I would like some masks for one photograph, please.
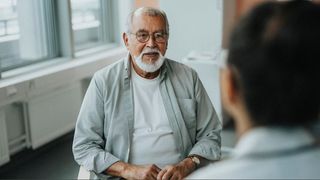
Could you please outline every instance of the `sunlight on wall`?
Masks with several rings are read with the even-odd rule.
[[[134,4],[135,8],[142,7],[142,6],[153,7],[157,8],[159,7],[159,3],[158,0],[135,0],[135,3]]]

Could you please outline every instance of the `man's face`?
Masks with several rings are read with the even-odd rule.
[[[142,62],[148,64],[153,64],[159,59],[160,55],[159,53],[146,53],[140,54],[145,50],[153,49],[154,50],[158,50],[164,57],[167,47],[167,39],[163,42],[157,42],[155,38],[157,34],[166,34],[166,25],[163,17],[159,16],[150,16],[142,14],[138,14],[133,17],[131,29],[131,33],[124,34],[123,38],[126,46],[130,53],[133,58],[137,57],[142,54]],[[136,36],[137,32],[138,34],[151,35],[147,42],[141,42],[137,40]]]

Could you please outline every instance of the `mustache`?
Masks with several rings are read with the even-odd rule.
[[[149,53],[157,53],[161,54],[161,52],[156,48],[145,48],[144,50],[143,48],[142,54]]]

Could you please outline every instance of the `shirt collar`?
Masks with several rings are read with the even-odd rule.
[[[131,75],[131,70],[130,66],[131,68],[130,64],[131,66],[130,60],[131,56],[129,52],[128,52],[124,60],[124,64],[125,68],[124,75],[125,79],[129,79]]]

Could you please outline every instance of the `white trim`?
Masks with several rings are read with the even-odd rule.
[[[107,51],[109,49],[114,48],[119,45],[111,43],[110,43],[109,44],[101,45],[102,46],[97,46],[93,48],[86,49],[75,52],[75,57],[81,57],[89,55],[103,51]]]
[[[14,41],[19,39],[20,37],[20,35],[18,34],[14,34],[16,35],[6,35],[2,37],[0,35],[0,43],[5,43],[9,41]]]
[[[60,63],[54,66],[39,69],[30,73],[12,77],[13,78],[7,77],[9,78],[1,79],[0,82],[0,90],[5,87],[7,87],[11,85],[15,85],[26,81],[38,78],[44,76],[59,72],[60,71],[67,70],[72,68],[76,68],[80,66],[86,65],[99,62],[111,57],[116,56],[120,54],[125,54],[126,50],[125,49],[121,47],[122,48],[116,48],[103,53],[98,54],[94,56],[92,56],[81,58],[73,59],[66,62]],[[31,69],[35,68],[30,66]],[[27,68],[29,67],[24,67]]]
[[[25,130],[26,140],[26,147],[29,148],[31,147],[31,137],[29,116],[28,103],[26,102],[22,102],[23,112],[23,117]]]
[[[6,124],[5,117],[5,113],[4,109],[0,109],[0,166],[5,163],[9,162],[10,158],[9,153],[9,149],[7,137]]]
[[[2,72],[2,79],[10,78],[13,77],[17,76],[31,72],[34,72],[40,69],[41,69],[52,66],[57,65],[57,64],[67,62],[68,59],[66,58],[55,58],[57,59],[44,60],[46,61],[35,63],[36,64],[21,67],[6,71]]]
[[[12,139],[14,140],[9,141],[9,146],[11,146],[19,142],[27,140],[26,139],[26,135],[21,135],[23,136],[20,136],[16,138]]]
[[[100,22],[96,20],[95,21],[87,22],[79,23],[72,25],[72,27],[74,31],[86,29],[91,28],[96,28],[100,26]]]
[[[19,101],[24,101],[28,100],[31,96],[35,96],[40,93],[45,92],[51,89],[65,85],[90,77],[98,70],[118,60],[123,57],[127,54],[127,49],[120,47],[96,54],[93,56],[88,56],[80,58],[75,58],[68,61],[55,64],[51,66],[41,68],[32,72],[26,73],[0,80],[0,107],[9,103]],[[12,89],[13,88],[15,93],[12,94]]]

